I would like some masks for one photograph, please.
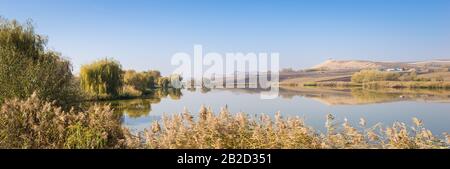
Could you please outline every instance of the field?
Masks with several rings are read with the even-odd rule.
[[[428,78],[432,79],[434,78],[438,78],[442,77],[444,81],[450,81],[450,72],[446,71],[448,72],[435,72],[423,74],[418,75],[419,78]]]
[[[413,88],[448,89],[450,80],[450,72],[446,71],[436,72],[423,72],[419,74],[415,77],[416,80],[401,81],[395,80],[379,80],[361,83],[352,82],[352,75],[358,71],[351,70],[344,71],[344,70],[337,71],[321,71],[309,72],[287,73],[281,73],[281,78],[280,86],[292,86],[303,87],[307,86],[324,87],[353,87],[376,88]],[[401,72],[399,76],[401,76]]]
[[[347,70],[343,71],[319,71],[307,72],[285,73],[280,73],[280,80],[281,85],[300,85],[305,83],[320,82],[350,82],[351,80],[351,75],[355,72],[357,71],[354,70]]]

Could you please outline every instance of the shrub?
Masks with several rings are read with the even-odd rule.
[[[137,72],[133,70],[126,70],[123,76],[123,80],[124,84],[134,88],[136,90],[140,91],[141,94],[146,93],[148,89],[152,88],[154,83],[154,78],[149,74],[146,72]]]
[[[161,88],[169,88],[170,86],[170,82],[171,82],[169,78],[167,77],[160,77],[157,81],[158,86]]]
[[[376,81],[395,81],[399,80],[400,75],[399,73],[389,72],[384,72],[376,70],[362,70],[359,72],[357,72],[352,75],[352,82],[357,83],[362,83]]]
[[[121,94],[121,98],[133,98],[137,97],[142,96],[143,93],[140,91],[135,89],[135,87],[128,85],[124,85],[122,88]]]

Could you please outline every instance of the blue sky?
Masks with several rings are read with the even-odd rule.
[[[360,0],[356,1],[344,0],[255,1],[247,0],[186,0],[182,1],[170,0],[153,1],[133,0],[0,0],[0,15],[9,19],[16,19],[22,22],[29,18],[33,19],[37,32],[48,36],[50,48],[59,51],[73,62],[75,72],[82,65],[107,56],[119,60],[126,69],[131,68],[139,70],[158,69],[167,74],[176,68],[170,65],[170,58],[177,52],[185,52],[192,53],[194,44],[202,44],[205,52],[280,52],[280,67],[306,68],[322,62],[328,58],[339,59],[354,59],[388,61],[403,61],[437,59],[450,59],[450,0]]]

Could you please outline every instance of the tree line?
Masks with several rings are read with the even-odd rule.
[[[29,21],[23,24],[14,20],[10,20],[0,17],[0,103],[4,100],[10,98],[15,98],[24,99],[36,92],[39,98],[49,101],[56,101],[58,105],[68,106],[78,101],[86,99],[133,97],[141,96],[149,93],[156,88],[171,88],[171,81],[180,81],[183,79],[178,75],[171,75],[167,77],[162,76],[159,71],[154,70],[139,72],[132,70],[124,70],[118,61],[111,59],[105,58],[83,66],[81,68],[79,78],[72,73],[72,66],[69,60],[62,57],[61,53],[48,49],[47,44],[49,38],[35,33],[33,24]]]
[[[103,98],[132,97],[140,96],[150,94],[154,89],[159,88],[165,89],[173,87],[171,81],[181,81],[182,77],[178,75],[171,75],[167,77],[161,76],[160,72],[156,70],[144,71],[140,72],[133,70],[122,70],[120,63],[116,60],[105,58],[86,65],[82,65],[80,72],[80,86],[88,97]]]

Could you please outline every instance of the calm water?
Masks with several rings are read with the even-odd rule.
[[[219,111],[221,107],[228,106],[230,112],[245,112],[249,114],[257,114],[264,113],[270,115],[274,115],[277,111],[281,112],[283,116],[299,116],[304,118],[307,124],[319,130],[324,131],[325,118],[328,113],[333,114],[338,122],[342,122],[346,118],[352,123],[356,125],[360,118],[365,118],[369,126],[380,122],[385,125],[389,125],[396,121],[400,121],[412,125],[411,118],[416,117],[423,120],[426,128],[430,129],[435,134],[441,134],[444,132],[450,132],[450,91],[422,90],[395,90],[369,91],[357,89],[326,89],[308,88],[300,89],[296,88],[288,89],[283,88],[280,92],[280,97],[269,100],[264,100],[260,99],[260,91],[255,89],[251,90],[237,89],[218,89],[207,91],[195,90],[179,90],[157,91],[152,99],[136,99],[110,102],[116,108],[116,112],[123,114],[123,124],[135,131],[141,131],[145,128],[149,127],[152,121],[160,119],[163,114],[169,114],[182,112],[185,107],[195,115],[202,105],[212,108],[215,112]]]

